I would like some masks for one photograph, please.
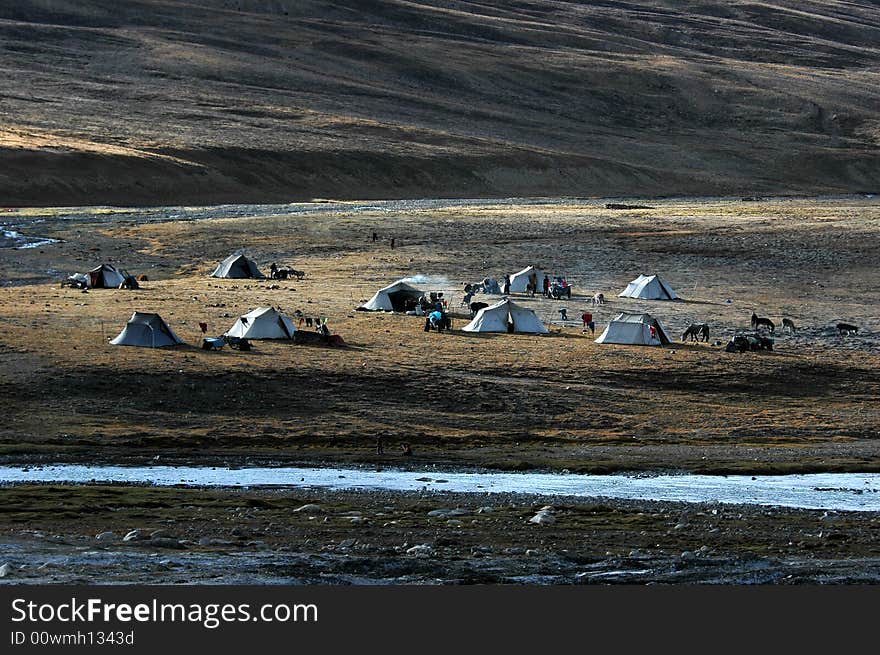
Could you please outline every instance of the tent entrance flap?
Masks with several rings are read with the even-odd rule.
[[[388,292],[388,297],[392,305],[394,311],[401,312],[405,311],[406,302],[409,300],[418,300],[422,293],[416,293],[406,290],[399,290],[399,291]]]

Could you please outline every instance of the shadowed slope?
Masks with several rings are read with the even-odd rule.
[[[586,5],[555,1],[419,3],[389,0],[337,5],[289,0],[111,1],[28,0],[0,6],[0,84],[4,108],[0,134],[0,187],[6,204],[139,203],[270,201],[325,197],[378,197],[575,194],[590,195],[870,191],[880,175],[880,46],[880,6],[876,3],[815,2],[599,2]]]

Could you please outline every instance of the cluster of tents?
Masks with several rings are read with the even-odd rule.
[[[287,316],[273,307],[261,307],[239,317],[228,331],[224,333],[224,337],[259,340],[266,339],[294,339],[297,331],[293,321]],[[158,313],[134,312],[128,322],[119,335],[109,342],[114,345],[149,347],[159,347],[179,345],[184,343]]]
[[[480,309],[469,323],[461,329],[466,332],[523,333],[540,334],[548,333],[548,329],[534,311],[505,297],[498,302]],[[656,318],[647,313],[631,313],[623,312],[616,316],[597,339],[597,343],[640,345],[659,345],[671,343],[666,331]],[[404,312],[408,301],[417,300],[425,295],[424,291],[403,280],[399,280],[378,290],[369,300],[357,309],[361,311],[389,311]],[[656,300],[676,300],[678,296],[669,284],[658,275],[641,275],[627,285],[619,297]],[[531,273],[537,272],[540,285],[547,274],[530,266],[511,277],[511,292],[525,292]]]
[[[533,311],[506,298],[480,309],[469,323],[461,329],[465,332],[481,332],[547,334],[549,330]],[[623,312],[613,319],[595,342],[602,343],[645,345],[658,345],[670,343],[668,335],[657,319],[646,313],[629,313]],[[261,307],[239,317],[224,336],[242,339],[294,339],[297,331],[292,319],[272,307]],[[134,312],[128,324],[110,344],[149,347],[173,346],[183,342],[160,316],[154,313]],[[363,311],[385,311],[404,312],[408,301],[418,301],[426,293],[402,279],[380,289],[365,303],[356,309]],[[658,275],[641,275],[627,285],[619,297],[655,300],[674,300],[678,298],[674,290]],[[237,252],[220,262],[210,277],[266,279],[255,263],[243,254]],[[89,272],[87,279],[90,286],[119,287],[127,278],[110,265],[104,264]],[[525,293],[532,275],[537,275],[539,287],[549,275],[531,265],[511,276],[510,293]]]

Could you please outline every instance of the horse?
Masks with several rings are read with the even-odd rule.
[[[685,341],[689,336],[691,341],[702,341],[709,342],[709,327],[707,323],[701,323],[699,324],[691,324],[682,334],[681,340]]]
[[[295,277],[300,282],[305,276],[306,272],[290,268],[277,268],[270,271],[270,275],[271,279],[280,280],[286,280]]]
[[[603,305],[605,302],[604,294],[602,293],[598,293],[593,296],[592,303],[594,306],[597,305]]]
[[[796,327],[794,323],[791,319],[787,318],[783,318],[782,323],[782,329],[787,330],[793,334],[797,333]]]
[[[775,324],[768,318],[763,317],[759,317],[753,312],[751,319],[751,325],[752,329],[756,330],[762,326],[766,326],[772,334],[775,329]]]
[[[473,318],[480,310],[489,306],[488,303],[482,302],[473,302],[469,304],[471,315]]]
[[[851,334],[857,334],[859,329],[858,326],[846,323],[841,322],[836,325],[836,329],[837,329],[840,336]]]

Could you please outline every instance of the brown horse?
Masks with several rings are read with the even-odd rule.
[[[702,341],[709,342],[709,327],[707,323],[701,323],[699,324],[691,324],[682,334],[681,340],[685,341],[689,336],[691,341]]]
[[[764,326],[768,328],[771,333],[773,333],[775,329],[775,324],[768,318],[763,317],[759,317],[753,312],[751,319],[751,326],[753,330],[758,330],[759,327]]]

